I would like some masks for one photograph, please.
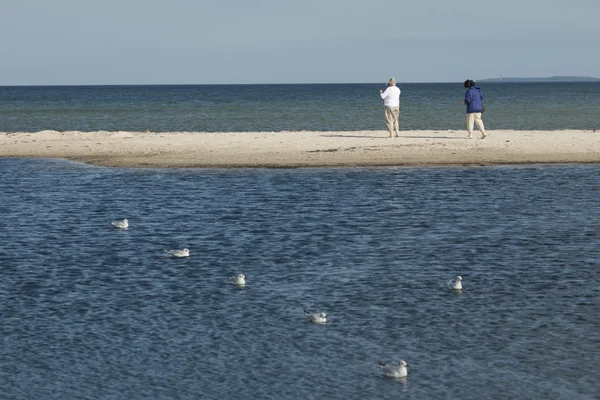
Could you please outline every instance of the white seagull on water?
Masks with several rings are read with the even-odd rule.
[[[325,312],[315,313],[311,313],[306,310],[304,310],[309,322],[320,324],[325,324],[326,322],[326,314]]]
[[[233,283],[239,286],[245,286],[246,283],[244,274],[239,274],[236,276],[231,276],[230,278]]]
[[[176,250],[170,250],[164,249],[164,251],[170,254],[174,257],[178,258],[185,257],[189,257],[190,253],[189,249],[187,248],[185,248],[181,250],[174,249]]]
[[[122,229],[127,229],[128,227],[128,219],[123,219],[125,220],[111,222],[111,224],[117,228]]]
[[[407,376],[407,364],[404,360],[400,360],[397,365],[390,365],[380,362],[379,363],[380,367],[382,368],[382,372],[384,376],[396,378],[403,378]]]
[[[449,289],[458,290],[462,290],[462,278],[461,276],[457,276],[456,280],[452,281],[448,281],[447,284]]]

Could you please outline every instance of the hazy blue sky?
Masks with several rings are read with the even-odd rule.
[[[0,32],[0,85],[91,84],[158,84],[383,82],[393,75],[400,82],[447,82],[501,76],[541,76],[568,75],[600,77],[600,0],[498,0],[494,1],[430,0],[410,1],[388,0],[304,0],[300,1],[266,0],[2,0]]]

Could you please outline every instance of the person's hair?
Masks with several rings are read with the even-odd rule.
[[[474,82],[471,80],[468,79],[464,81],[464,87],[467,88],[468,88],[474,85]]]
[[[396,83],[396,82],[395,78],[390,78],[389,83],[388,81],[388,85],[395,85]]]

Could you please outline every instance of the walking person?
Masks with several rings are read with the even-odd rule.
[[[487,136],[482,119],[482,112],[484,111],[483,102],[484,96],[479,87],[475,86],[475,82],[472,80],[466,80],[463,87],[467,88],[463,102],[467,107],[466,112],[467,139],[473,138],[472,132],[475,124],[481,133],[481,139],[483,139]]]
[[[386,126],[390,137],[392,137],[392,132],[395,132],[395,137],[399,137],[398,133],[399,131],[400,98],[401,90],[397,87],[395,78],[391,78],[388,83],[385,91],[380,90],[379,93],[384,102],[384,105]]]

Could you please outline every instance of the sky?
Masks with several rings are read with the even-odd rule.
[[[0,85],[203,84],[304,83],[379,83],[394,77],[400,82],[450,82],[497,77],[600,76],[600,0],[503,0],[499,1],[427,0],[412,1],[392,0],[98,0],[2,0],[0,32]]]

